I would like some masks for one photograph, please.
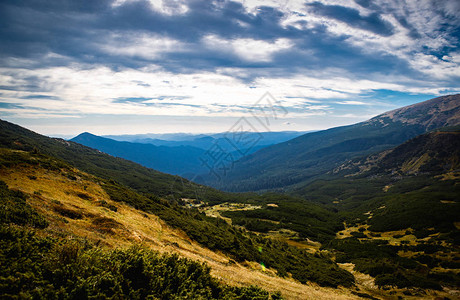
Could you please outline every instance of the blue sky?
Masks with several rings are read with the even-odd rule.
[[[253,118],[254,105],[268,91],[284,111],[271,120],[268,130],[314,130],[358,122],[392,109],[442,95],[460,92],[460,2],[456,0],[446,1],[359,0],[353,1],[325,0],[321,1],[251,0],[219,1],[111,0],[89,1],[68,0],[54,1],[31,1],[5,0],[0,2],[0,118],[17,123],[44,134],[73,135],[85,131],[101,134],[188,132],[220,132],[228,129],[241,118]]]

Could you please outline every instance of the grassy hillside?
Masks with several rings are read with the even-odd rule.
[[[173,197],[175,193],[181,193],[185,198],[186,196],[193,197],[199,190],[201,195],[209,199],[213,199],[215,193],[217,198],[221,194],[210,188],[195,184],[179,177],[159,172],[149,168],[143,167],[136,163],[123,159],[114,157],[91,148],[73,142],[69,142],[61,139],[54,139],[40,135],[21,127],[5,121],[0,121],[0,146],[7,148],[28,151],[35,151],[58,158],[84,171],[106,179],[113,179],[138,191],[144,193],[150,193],[155,195],[164,197],[168,196]]]
[[[254,236],[235,229],[228,231],[225,239],[240,238],[240,244],[233,243],[232,247],[244,249],[247,239],[253,247],[250,254],[261,255],[254,261],[237,259],[238,252],[227,255],[207,249],[189,238],[194,234],[201,237],[201,244],[213,241],[215,250],[221,249],[218,240],[222,231],[214,227],[231,228],[221,220],[210,221],[195,211],[167,204],[158,198],[156,210],[161,219],[144,206],[144,211],[135,209],[133,200],[147,199],[131,190],[115,184],[117,194],[126,196],[125,201],[112,196],[113,183],[82,172],[58,160],[39,154],[3,149],[0,154],[0,178],[6,182],[10,188],[19,189],[23,192],[9,191],[2,185],[2,195],[19,195],[17,204],[25,209],[8,209],[4,211],[19,211],[18,215],[28,222],[6,220],[4,224],[14,222],[42,228],[49,224],[45,229],[27,229],[23,232],[4,232],[2,247],[10,280],[18,276],[8,293],[17,293],[21,288],[25,295],[35,293],[31,287],[38,286],[43,287],[40,291],[52,293],[57,292],[46,284],[58,279],[45,272],[56,272],[60,274],[71,267],[72,272],[67,271],[63,276],[71,282],[79,277],[78,290],[62,281],[52,286],[60,286],[59,293],[70,295],[79,292],[94,295],[97,291],[87,286],[87,282],[95,282],[102,294],[133,292],[126,279],[131,279],[123,270],[116,267],[110,269],[114,274],[99,271],[101,265],[108,265],[107,260],[114,260],[116,266],[124,264],[118,258],[135,257],[149,277],[151,268],[159,270],[151,261],[164,265],[165,261],[183,270],[192,267],[196,269],[192,262],[152,252],[175,253],[195,261],[204,262],[211,267],[210,273],[227,284],[248,287],[255,284],[272,292],[279,291],[288,299],[352,299],[354,293],[364,295],[389,295],[383,290],[366,290],[361,286],[362,291],[324,288],[302,284],[289,278],[307,276],[313,281],[328,285],[328,281],[337,282],[347,272],[339,272],[326,258],[338,251],[344,251],[342,246],[326,242],[321,250],[312,255],[298,247],[294,248],[285,243]],[[259,289],[251,288],[240,290],[213,283],[205,267],[201,272],[206,291],[197,286],[188,290],[181,285],[168,288],[168,296],[161,296],[165,286],[152,286],[158,298],[166,298],[172,295],[191,293],[195,299],[199,293],[208,293],[210,289],[221,298],[228,294],[231,299],[240,292],[258,295],[259,299],[268,299],[268,294]],[[191,276],[177,271],[173,278],[163,275],[159,278],[146,277],[153,280],[164,278],[165,282],[182,281]],[[23,244],[25,251],[11,257],[10,250],[13,244]],[[37,262],[21,273],[17,268],[24,259]],[[31,269],[41,271],[24,286],[23,279]],[[106,289],[104,283],[108,275],[110,285],[128,287],[120,290]],[[54,258],[68,255],[68,251],[74,251],[68,264]],[[88,272],[87,260],[94,262],[94,273]],[[147,290],[138,290],[133,287],[135,293],[146,296]],[[363,271],[367,272],[357,259],[352,261]],[[38,256],[30,256],[29,242]],[[445,264],[452,260],[434,260],[435,264]],[[338,252],[339,262],[350,261]],[[130,248],[130,245],[142,242],[143,247]],[[130,260],[122,269],[132,268]],[[206,226],[195,233],[195,226]],[[271,204],[275,204],[278,198],[274,195]],[[443,280],[456,280],[445,275]],[[356,249],[348,253],[362,253]],[[177,224],[178,228],[172,228],[170,224]],[[50,265],[49,260],[58,263]],[[107,274],[101,278],[98,274]],[[422,297],[420,293],[413,297]]]
[[[189,259],[181,258],[177,255],[161,254],[144,246],[134,246],[123,249],[105,249],[98,247],[84,239],[71,239],[47,232],[21,226],[28,225],[38,228],[46,228],[48,224],[43,217],[39,214],[25,201],[26,195],[20,192],[9,190],[5,183],[0,181],[0,194],[2,198],[2,210],[0,214],[0,261],[2,266],[0,278],[0,294],[2,299],[125,299],[235,299],[239,298],[250,299],[280,299],[280,293],[271,294],[257,287],[233,287],[221,283],[210,274],[210,268],[206,265]],[[74,220],[69,214],[62,214]]]
[[[351,286],[354,278],[347,272],[339,268],[328,258],[316,256],[280,241],[264,238],[236,229],[219,219],[207,217],[194,209],[186,209],[156,197],[149,198],[110,180],[105,180],[83,173],[60,161],[44,155],[14,150],[2,149],[0,158],[0,177],[10,185],[26,192],[39,203],[43,213],[53,211],[54,227],[67,228],[75,235],[92,237],[97,243],[97,232],[109,236],[106,242],[112,244],[120,244],[119,237],[110,238],[115,234],[121,236],[123,240],[132,240],[143,227],[133,228],[133,223],[148,222],[152,215],[164,221],[169,226],[185,233],[184,238],[193,240],[211,250],[224,252],[239,263],[252,262],[263,263],[265,267],[281,277],[290,276],[303,283],[312,281],[325,286]],[[119,211],[122,203],[144,212],[145,218],[139,213],[141,220],[125,220]]]
[[[106,187],[113,197],[122,201],[126,201],[138,208],[153,211],[163,206],[154,206],[160,197],[169,201],[168,205],[174,203],[181,203],[181,199],[194,199],[211,205],[226,202],[249,202],[254,201],[267,204],[273,201],[274,196],[268,196],[252,194],[237,194],[225,193],[205,186],[199,185],[177,176],[168,175],[126,160],[110,156],[88,147],[72,142],[45,137],[8,122],[0,121],[0,145],[9,148],[36,152],[56,157],[75,167],[91,174],[108,180]],[[299,226],[309,226],[310,221],[316,224],[303,232],[311,239],[323,241],[334,237],[335,230],[340,222],[336,216],[315,204],[300,200],[303,209],[309,212],[309,218],[300,221]],[[116,194],[119,185],[127,186],[141,194],[141,198],[130,195]],[[277,201],[293,203],[300,201],[286,196],[277,195]],[[288,213],[294,208],[287,205],[276,210],[285,209],[284,214]],[[200,238],[199,230],[195,234]]]

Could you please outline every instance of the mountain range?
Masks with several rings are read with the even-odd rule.
[[[187,135],[181,134],[164,136],[169,140],[150,138],[150,134],[142,135],[132,135],[101,137],[85,132],[75,137],[70,140],[115,156],[136,162],[144,166],[158,170],[167,173],[177,175],[191,179],[199,175],[210,171],[203,162],[207,152],[217,148],[230,153],[233,157],[238,158],[242,157],[241,152],[245,154],[250,154],[270,145],[282,142],[298,136],[302,134],[301,132],[276,132],[256,133],[244,132],[245,137],[250,139],[257,138],[257,143],[246,149],[236,149],[228,140],[225,133],[206,135]]]
[[[111,139],[83,133],[70,140],[96,149],[114,156],[137,162],[141,165],[167,173],[181,176],[218,189],[237,192],[277,190],[278,191],[291,190],[325,176],[328,171],[349,160],[394,147],[418,135],[439,127],[459,125],[460,95],[451,95],[434,99],[388,112],[358,124],[303,134],[299,132],[261,133],[245,133],[248,140],[256,137],[260,139],[251,149],[235,149],[225,136],[225,133],[210,135],[169,135],[167,140],[152,138],[148,135],[118,136],[111,136]],[[232,157],[223,162],[224,158],[210,166],[208,162],[208,156],[219,156]],[[217,175],[217,169],[226,169]],[[216,149],[220,149],[220,153],[215,153]]]
[[[307,184],[321,177],[330,170],[347,160],[392,148],[416,136],[437,128],[447,126],[455,126],[460,124],[460,94],[435,98],[427,101],[388,112],[361,123],[306,134],[288,141],[268,147],[240,159],[226,176],[218,179],[212,176],[205,177],[202,183],[221,189],[229,191],[247,191],[284,190]]]

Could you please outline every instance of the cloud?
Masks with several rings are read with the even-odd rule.
[[[347,75],[321,78],[313,76],[301,75],[290,77],[268,78],[259,78],[249,83],[224,73],[202,72],[187,74],[177,74],[154,67],[139,70],[126,68],[115,71],[105,67],[96,67],[88,69],[86,65],[74,65],[71,67],[55,67],[35,70],[23,69],[0,68],[0,78],[7,78],[3,85],[7,87],[1,92],[5,103],[13,103],[13,106],[0,108],[0,112],[22,116],[42,115],[46,111],[49,117],[77,117],[90,114],[121,115],[196,116],[210,117],[235,116],[250,116],[250,109],[266,91],[270,91],[280,104],[288,110],[289,118],[305,116],[323,115],[336,108],[329,103],[356,105],[365,103],[353,99],[365,93],[371,93],[377,89],[410,92],[414,91],[401,84],[368,80],[353,80]],[[17,84],[27,86],[36,84],[34,91],[14,89]],[[436,93],[441,92],[440,86],[435,89],[425,89],[417,92]],[[371,101],[369,105],[377,105]],[[343,99],[333,101],[330,99]]]
[[[358,10],[343,6],[335,5],[325,5],[319,2],[309,3],[309,6],[315,14],[327,17],[343,22],[352,27],[356,27],[361,29],[370,31],[376,34],[385,36],[389,36],[393,34],[393,27],[390,23],[386,21],[377,13],[372,13],[366,16],[361,15]]]
[[[155,34],[147,34],[145,33],[139,34],[135,32],[127,32],[122,34],[118,33],[112,34],[97,47],[104,52],[116,56],[127,56],[136,58],[140,58],[148,60],[154,60],[160,58],[163,53],[179,51],[185,51],[186,47],[182,42],[163,36]]]
[[[349,100],[345,101],[336,102],[337,104],[348,105],[365,105],[367,104],[361,101]]]
[[[247,39],[249,38],[241,39],[226,40],[214,35],[208,35],[203,38],[203,42],[208,48],[225,52],[232,52],[240,58],[250,62],[266,62],[271,61],[274,54],[281,51],[291,48],[294,44],[288,39],[281,38],[276,40],[273,42],[268,42],[263,40]]]
[[[116,103],[144,103],[152,99],[153,98],[137,97],[131,97],[127,98],[121,97],[120,98],[116,98],[111,102]]]
[[[186,1],[180,0],[171,1],[159,0],[149,0],[149,4],[154,11],[159,12],[166,15],[180,15],[184,14],[188,12],[189,8]],[[123,5],[127,3],[137,1],[135,0],[115,0],[111,6],[116,7]]]

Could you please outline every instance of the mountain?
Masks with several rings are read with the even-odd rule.
[[[149,134],[127,135],[114,135],[102,136],[104,137],[119,141],[124,141],[131,142],[152,144],[158,146],[191,146],[208,150],[215,142],[225,146],[223,142],[228,134],[229,133],[223,132],[224,133],[206,134],[183,134],[179,133],[173,134]],[[248,138],[252,138],[257,137],[259,140],[257,145],[259,149],[271,145],[283,142],[295,138],[307,132],[287,131],[283,131],[281,132],[244,132],[244,135]],[[236,149],[225,148],[231,151]]]
[[[224,177],[217,180],[210,175],[201,182],[228,191],[244,191],[277,190],[291,189],[296,185],[310,182],[323,176],[327,172],[348,160],[394,147],[416,136],[436,128],[447,126],[460,125],[460,94],[435,98],[427,101],[388,112],[361,123],[306,134],[286,142],[268,147],[241,159],[233,165],[233,169]]]
[[[172,136],[168,138],[179,138],[179,140],[166,140],[147,138],[138,138],[142,135],[126,136],[114,136],[111,138],[101,137],[85,132],[71,139],[71,141],[96,149],[108,154],[136,162],[146,167],[170,174],[182,176],[186,178],[193,179],[209,170],[203,162],[206,151],[212,151],[217,147],[223,151],[227,152],[236,159],[241,158],[243,153],[247,155],[280,141],[284,141],[302,134],[298,132],[278,132],[256,133],[245,133],[245,138],[259,138],[258,143],[247,149],[236,149],[228,140],[223,133],[210,136],[200,135],[195,136],[191,135],[184,136],[180,134],[176,137]],[[120,139],[127,139],[131,141],[120,141]]]
[[[459,221],[458,212],[460,208],[458,197],[460,190],[458,183],[460,178],[460,131],[456,129],[445,128],[420,135],[394,148],[364,157],[346,162],[332,171],[336,176],[329,179],[321,179],[294,189],[292,193],[306,198],[311,201],[333,206],[351,222],[363,222],[363,214],[371,217],[365,221],[373,231],[381,231],[402,230],[410,227],[416,230],[425,230],[429,228],[446,233],[451,232],[453,237],[459,234],[455,224]]]
[[[191,146],[157,146],[150,144],[146,144],[130,142],[121,142],[87,133],[83,133],[70,140],[77,143],[96,149],[114,156],[119,157],[136,162],[146,167],[154,169],[163,172],[176,175],[190,173],[194,174],[206,171],[203,167],[199,158],[206,152],[202,149]]]
[[[128,299],[174,299],[178,298],[201,299],[237,299],[245,295],[245,299],[270,299],[269,293],[253,285],[257,278],[263,278],[263,283],[259,285],[272,291],[274,299],[278,299],[272,287],[277,286],[291,299],[299,298],[292,295],[315,292],[318,287],[307,286],[248,268],[222,253],[216,253],[192,240],[180,229],[171,227],[155,214],[137,209],[125,202],[115,201],[104,190],[103,180],[80,171],[56,159],[40,154],[2,148],[0,152],[0,194],[2,201],[0,209],[0,258],[2,262],[0,273],[0,294],[2,299],[16,299],[19,294],[21,299],[56,299],[57,295],[71,299],[111,298]],[[328,298],[328,291],[324,289],[318,293],[323,300]],[[136,195],[122,187],[118,188],[140,199],[140,195]],[[169,208],[169,218],[175,218],[173,208]],[[235,274],[239,274],[239,283],[232,279]],[[290,289],[284,289],[277,281],[283,282]],[[210,267],[220,275],[210,275]],[[168,208],[163,206],[163,219]]]
[[[14,124],[0,120],[0,147],[11,149],[27,151],[34,151],[60,159],[70,164],[83,171],[105,179],[111,179],[136,190],[142,193],[147,193],[162,197],[173,197],[178,194],[185,198],[195,196],[198,192],[203,198],[211,197],[220,198],[212,195],[217,194],[222,194],[214,190],[191,182],[180,177],[167,174],[148,168],[142,166],[138,164],[121,158],[117,158],[97,150],[74,142],[56,138],[50,138],[36,133]]]
[[[0,121],[0,148],[4,148],[42,154],[61,160],[83,171],[107,181],[104,187],[119,201],[127,202],[135,207],[147,210],[152,208],[145,196],[154,199],[162,198],[172,203],[182,204],[183,199],[190,199],[209,204],[218,204],[226,202],[237,202],[244,203],[250,201],[259,201],[265,204],[275,201],[284,201],[289,202],[302,201],[302,210],[308,211],[308,218],[303,219],[302,227],[307,220],[315,223],[314,227],[304,230],[312,240],[327,240],[333,238],[335,229],[341,227],[340,221],[327,210],[302,199],[291,199],[286,195],[279,195],[267,197],[251,194],[234,194],[222,192],[209,187],[197,184],[180,177],[167,174],[145,167],[133,162],[106,154],[92,148],[70,141],[43,136],[14,124],[4,121]],[[139,197],[117,192],[120,185],[126,186],[144,196]],[[201,239],[201,232],[193,230],[196,239]]]
[[[377,174],[393,174],[408,175],[429,174],[436,175],[451,172],[460,169],[460,131],[457,130],[458,126],[453,128],[448,127],[424,134],[409,140],[393,149],[388,150],[365,157],[347,162],[335,169],[332,173],[349,174],[361,174],[365,172],[371,172]]]

